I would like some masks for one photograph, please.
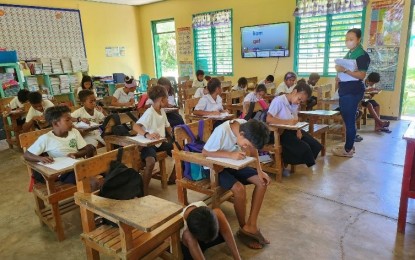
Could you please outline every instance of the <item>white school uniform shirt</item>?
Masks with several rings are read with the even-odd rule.
[[[176,106],[175,97],[174,95],[170,95],[172,96],[168,96],[168,103],[169,105]],[[145,104],[147,107],[147,105],[151,105],[155,102],[149,98],[148,98]]]
[[[10,102],[8,106],[13,110],[19,108],[24,108],[24,104],[23,104],[19,101],[17,96],[13,98]]]
[[[283,82],[282,81],[278,87],[277,86],[276,94],[278,95],[280,93],[285,93],[287,94],[292,92],[294,88],[294,86],[293,86],[289,88],[288,87],[284,81]]]
[[[298,117],[298,109],[299,105],[296,105],[290,104],[286,96],[287,95],[281,95],[274,98],[268,110],[268,114],[272,115],[274,117],[285,120],[293,119],[297,119]]]
[[[96,109],[94,109],[94,113],[95,114],[91,115],[86,111],[84,107],[82,107],[78,109],[71,113],[72,118],[85,118],[92,122],[99,124],[100,123],[105,120],[105,115],[101,112]],[[87,144],[91,144],[96,147],[98,144],[98,142],[104,145],[106,144],[101,136],[100,130],[96,129],[97,130],[90,131],[84,136],[83,137],[85,140]]]
[[[201,88],[205,88],[203,87],[207,86],[207,82],[204,78],[202,81],[199,81],[197,78],[193,80],[192,87]]]
[[[45,152],[52,158],[62,157],[66,157],[70,153],[75,153],[79,150],[83,148],[87,145],[85,141],[78,130],[73,128],[71,131],[68,131],[68,135],[65,137],[58,137],[51,131],[39,137],[28,149],[29,152],[36,155],[40,155]]]
[[[255,90],[254,92],[250,92],[250,93],[246,95],[243,102],[245,103],[248,102],[248,103],[253,102],[257,102],[260,100],[257,97]]]
[[[195,93],[194,96],[194,98],[200,98],[204,96],[205,95],[204,92],[204,88],[198,88]]]
[[[77,94],[78,96],[79,92],[83,90],[82,87],[78,87],[77,92]],[[94,93],[95,97],[97,97],[97,93],[95,88],[92,89],[92,90]],[[91,90],[90,88],[89,90]]]
[[[198,201],[196,202],[190,203],[189,205],[184,208],[180,214],[181,218],[182,217],[184,222],[184,226],[181,228],[180,233],[180,238],[182,239],[183,232],[187,229],[188,229],[187,223],[186,219],[183,218],[184,216],[184,214],[189,207],[195,206],[196,208],[204,206],[206,207],[208,205],[204,202],[202,201]]]
[[[124,92],[124,88],[119,88],[114,92],[113,96],[117,99],[119,103],[127,103],[132,99],[134,99],[134,94],[133,92],[129,92],[128,94]]]
[[[28,122],[34,118],[32,117],[41,116],[42,116],[44,112],[41,112],[35,109],[31,106],[26,116],[26,122]],[[46,111],[47,108],[55,106],[54,105],[51,101],[47,100],[42,100],[42,103],[43,111]]]
[[[222,111],[223,109],[222,102],[222,98],[218,95],[215,101],[210,94],[207,94],[200,98],[194,110],[205,111],[213,112],[214,111]]]
[[[138,120],[136,123],[142,125],[144,131],[151,133],[158,133],[163,139],[166,135],[165,134],[165,129],[166,127],[170,127],[170,123],[167,119],[164,109],[160,110],[161,114],[157,113],[153,106],[150,106]],[[158,147],[162,144],[158,144],[156,146]]]
[[[233,120],[229,120],[223,123],[217,127],[215,129],[204,146],[205,150],[210,152],[223,151],[227,151],[231,152],[239,150],[239,147],[235,144],[237,144],[237,138],[232,131],[230,124],[235,121],[241,124],[246,123],[246,120],[242,119],[235,119]]]
[[[236,91],[244,90],[245,92],[245,88],[240,87],[242,86],[237,85],[235,86],[233,86],[231,90]]]

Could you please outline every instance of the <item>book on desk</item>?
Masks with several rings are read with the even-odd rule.
[[[278,124],[270,124],[270,126],[273,126],[278,128],[282,128],[290,130],[295,130],[303,128],[309,124],[308,122],[298,122],[294,125]]]

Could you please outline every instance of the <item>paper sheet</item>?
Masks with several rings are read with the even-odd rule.
[[[339,65],[351,71],[357,71],[357,67],[356,60],[352,59],[335,59],[335,64],[338,65]],[[338,72],[338,77],[341,82],[351,81],[355,81],[358,80],[358,79],[351,76],[346,73],[340,72]]]
[[[56,170],[60,170],[73,166],[76,162],[80,161],[79,160],[68,157],[56,157],[58,158],[53,158],[54,160],[54,162],[49,164],[45,164],[40,162],[38,164],[42,165],[49,168]]]
[[[222,158],[210,157],[206,157],[206,159],[214,161],[221,162],[228,164],[233,165],[236,167],[238,167],[245,164],[248,164],[254,161],[255,159],[252,157],[247,157],[244,159],[240,160],[236,160],[228,158]]]
[[[220,113],[220,115],[206,115],[202,117],[209,118],[225,118],[229,116],[230,116],[230,114],[226,112],[227,113]]]
[[[90,121],[90,124],[88,124],[84,122],[80,121],[82,122],[77,122],[75,125],[76,128],[85,129],[94,128],[98,128],[100,125],[94,122]]]
[[[300,129],[308,125],[308,122],[298,122],[297,124],[293,125],[277,124],[270,124],[271,126],[282,127],[283,127],[287,129],[291,129],[295,130]]]
[[[138,136],[130,136],[126,137],[129,138],[140,143],[147,144],[147,143],[151,143],[155,141],[156,141],[158,140],[154,140],[146,138],[145,137],[141,135],[136,135]]]

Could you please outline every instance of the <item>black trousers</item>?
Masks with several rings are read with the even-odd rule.
[[[309,167],[313,166],[318,155],[322,148],[322,145],[308,133],[301,129],[302,135],[301,140],[297,138],[296,130],[284,130],[283,134],[280,136],[280,140],[282,148],[282,156],[284,163],[296,165],[297,164],[305,164]]]

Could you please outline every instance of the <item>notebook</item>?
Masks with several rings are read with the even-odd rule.
[[[56,157],[58,158],[53,158],[54,160],[54,162],[49,164],[45,164],[40,162],[38,164],[42,165],[49,168],[56,170],[60,170],[73,166],[76,162],[80,161],[79,160],[68,157]]]

